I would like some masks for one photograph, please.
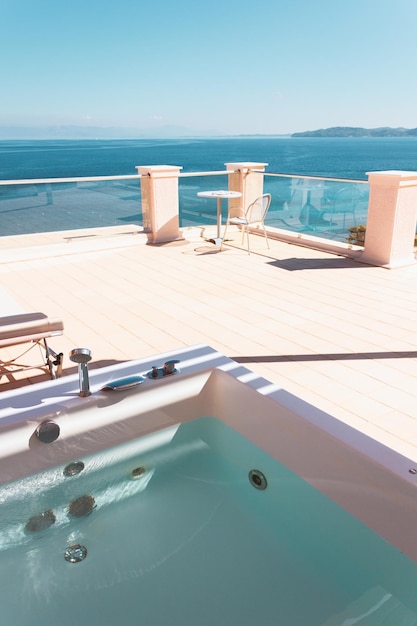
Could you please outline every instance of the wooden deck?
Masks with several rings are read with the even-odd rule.
[[[22,311],[41,311],[64,320],[64,336],[50,341],[55,350],[64,352],[64,375],[76,371],[67,354],[73,347],[89,347],[93,353],[92,367],[143,357],[194,344],[207,344],[332,415],[417,461],[417,265],[390,271],[299,246],[271,240],[269,251],[262,237],[252,237],[252,255],[239,247],[241,237],[236,234],[234,244],[221,252],[202,238],[210,234],[209,230],[184,230],[185,240],[158,246],[145,245],[146,237],[134,228],[116,229],[96,232],[56,233],[0,239],[0,284],[2,292],[1,315]],[[34,369],[26,380],[1,377],[0,390],[46,378]],[[3,360],[12,355],[8,351],[1,351]]]

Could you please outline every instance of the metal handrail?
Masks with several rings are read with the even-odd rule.
[[[120,180],[139,180],[143,176],[139,174],[134,174],[130,175],[100,176],[76,177],[54,178],[30,179],[0,180],[0,186],[15,185],[29,185],[49,183],[66,183],[89,182]],[[287,178],[294,178],[310,180],[318,180],[334,182],[349,182],[361,184],[368,184],[368,181],[360,180],[324,177],[294,174],[284,174],[267,172],[260,170],[252,169],[248,171],[262,174],[265,176]],[[238,170],[219,170],[217,171],[183,172],[178,174],[179,178],[209,176],[230,175]]]
[[[66,183],[89,182],[120,180],[138,180],[144,177],[140,174],[135,174],[131,175],[99,176],[77,177],[53,178],[31,179],[0,180],[0,186],[15,185],[29,185],[51,183]],[[199,172],[179,173],[179,177],[183,178],[186,177],[209,176],[228,175],[234,172],[234,170],[222,170],[220,171],[207,171]]]
[[[4,180],[0,180],[0,185],[4,186],[9,185],[21,185],[51,183],[63,183],[86,182],[121,180],[127,180],[140,179],[142,175],[136,174],[132,175],[101,176],[81,177],[57,178],[31,179]]]
[[[218,171],[213,171],[207,172],[209,171],[197,172],[189,172],[179,173],[179,177],[191,177],[208,176],[227,175],[231,174],[235,172],[235,170],[222,170]]]
[[[369,184],[368,181],[352,179],[335,178],[327,177],[314,176],[294,174],[283,174],[266,172],[261,170],[249,170],[253,172],[262,174],[266,176],[278,177],[291,178],[300,178],[310,180],[320,180],[334,182],[347,182],[365,184]]]

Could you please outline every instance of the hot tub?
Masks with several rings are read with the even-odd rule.
[[[176,625],[239,625],[328,626],[362,624],[414,624],[417,620],[417,530],[416,476],[413,463],[295,397],[206,346],[194,346],[183,350],[91,372],[91,396],[79,398],[77,377],[69,377],[0,395],[0,494],[2,521],[0,532],[0,622],[17,626]],[[153,364],[179,359],[178,373],[155,379],[146,377]],[[122,391],[102,390],[109,381],[142,374],[144,383]],[[39,425],[49,421],[59,426],[59,437],[51,443],[42,443],[35,434]]]

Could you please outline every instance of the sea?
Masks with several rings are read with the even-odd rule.
[[[366,180],[366,172],[384,170],[417,170],[417,137],[381,137],[341,138],[256,136],[242,137],[210,138],[106,140],[34,140],[0,141],[0,180],[8,180],[45,178],[103,176],[136,174],[135,166],[163,164],[181,166],[183,172],[222,170],[226,162],[251,161],[268,163],[267,172]]]
[[[132,175],[137,174],[136,165],[177,165],[186,173],[225,170],[225,163],[246,161],[267,163],[266,172],[273,173],[366,181],[368,172],[386,170],[417,171],[417,137],[352,137],[336,138],[273,136],[241,136],[237,137],[110,140],[0,140],[0,181],[15,181],[33,179]],[[60,194],[49,195],[46,202],[40,191],[41,187],[0,186],[0,236],[128,223],[142,223],[139,193],[135,184],[121,191],[108,189],[107,197],[119,195],[117,208],[109,202],[87,208],[79,190],[77,196],[62,188]],[[209,200],[195,209],[197,188],[195,179],[181,179],[184,190],[180,190],[180,217],[183,226],[198,222],[209,223],[216,220],[214,204]],[[218,182],[214,178],[207,184],[224,185],[224,175]],[[278,204],[278,193],[273,193],[273,201],[276,209],[282,209]]]

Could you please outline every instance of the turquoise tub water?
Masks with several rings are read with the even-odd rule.
[[[74,458],[77,464],[68,463],[4,485],[0,489],[2,520],[0,536],[0,623],[16,626],[135,626],[139,624],[166,625],[232,626],[236,625],[328,626],[362,624],[415,624],[417,620],[417,564],[304,480],[224,423],[212,417],[204,417],[164,429],[99,453]],[[85,501],[85,508],[77,511],[73,503]],[[253,480],[251,470],[258,470]]]
[[[417,464],[310,405],[207,346],[194,346],[144,359],[115,365],[90,372],[91,396],[79,397],[77,375],[0,394],[0,625],[27,626],[183,626],[375,626],[414,626],[417,622]],[[176,375],[148,379],[151,368],[168,360],[179,360]],[[46,444],[36,436],[40,424],[53,422],[58,438]],[[135,376],[144,382],[126,390],[114,384]]]

